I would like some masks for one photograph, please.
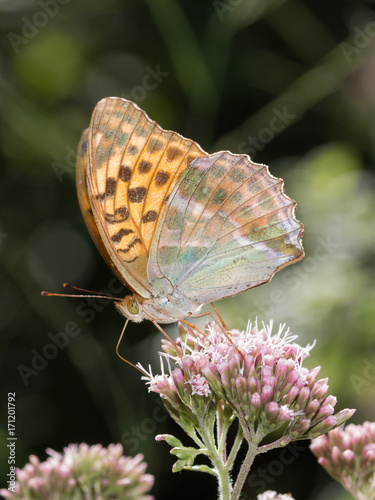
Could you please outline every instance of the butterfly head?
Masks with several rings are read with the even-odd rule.
[[[146,318],[142,310],[142,306],[141,301],[139,296],[133,295],[129,295],[119,302],[115,302],[116,307],[122,315],[137,323],[141,321]]]

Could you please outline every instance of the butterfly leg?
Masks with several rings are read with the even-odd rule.
[[[119,346],[123,337],[125,330],[129,321],[129,319],[127,319],[125,323],[118,341],[116,347],[116,353],[121,360],[128,364],[142,373],[142,375],[146,375],[148,374],[144,372],[138,367],[123,357],[122,356],[119,352]]]
[[[212,319],[218,326],[222,331],[224,336],[226,337],[229,342],[233,344],[232,340],[227,327],[221,316],[216,308],[212,302],[211,304],[213,307],[219,318],[219,322],[214,316],[212,312],[211,311],[207,311],[194,316],[194,317],[199,318],[197,317],[211,316]],[[179,320],[189,326],[193,327],[195,329],[200,333],[202,334],[201,330],[200,330],[194,325],[185,321],[186,320]]]
[[[214,303],[211,303],[211,305],[221,322],[223,327],[224,327],[225,331],[228,332],[228,328],[225,323],[221,315],[216,307]]]
[[[197,318],[209,315],[215,323],[223,328],[225,332],[228,332],[228,328],[218,310],[214,304],[214,303],[209,304],[213,307],[214,311],[217,315],[218,319],[214,317],[214,316],[211,311],[207,311],[193,316]]]
[[[217,320],[214,316],[211,311],[208,311],[200,314],[194,317],[201,317],[205,316],[210,315],[214,322],[221,328],[224,335],[233,346],[233,342],[227,326],[226,325],[223,319],[218,310],[214,304],[215,303],[211,303],[211,304],[219,319],[221,323],[221,325],[219,324]],[[238,353],[243,357],[242,353],[240,352],[236,346],[234,346]],[[189,325],[194,327],[195,328],[199,331],[194,325]],[[183,321],[184,323],[188,324],[187,322]]]
[[[151,320],[152,322],[157,328],[167,339],[174,347],[176,351],[177,354],[181,349],[168,335],[162,328],[155,320]]]
[[[181,322],[190,327],[194,329],[200,333],[201,335],[205,336],[204,332],[203,332],[195,325],[191,323],[181,319],[180,322]],[[204,316],[210,313],[205,313],[195,317],[199,317]]]
[[[228,340],[229,342],[233,344],[232,340],[231,340],[230,336],[223,326],[218,323],[217,320],[210,311],[208,311],[200,314],[194,317],[212,316],[211,317],[214,322],[215,322],[222,331],[224,335]],[[184,320],[179,321],[190,327],[194,329],[204,336],[205,336],[204,332],[203,332],[195,325]]]

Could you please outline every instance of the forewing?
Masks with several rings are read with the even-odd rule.
[[[88,142],[86,176],[87,197],[90,201],[92,216],[95,221],[96,231],[90,231],[95,241],[102,240],[109,260],[126,285],[145,298],[151,297],[153,291],[147,276],[147,265],[149,251],[155,230],[168,198],[181,174],[194,159],[207,154],[194,142],[174,132],[164,130],[147,116],[138,106],[128,100],[111,97],[100,101],[93,112],[88,135]],[[84,215],[90,229],[92,222],[85,211]]]
[[[183,296],[201,303],[206,303],[235,294],[269,281],[277,270],[302,258],[304,253],[301,242],[304,226],[294,218],[295,202],[283,193],[283,181],[270,175],[267,166],[252,163],[247,155],[237,155],[227,152],[220,152],[194,161],[180,179],[171,196],[157,230],[151,250],[149,265],[149,278],[155,289],[160,289],[168,282]]]
[[[89,129],[86,129],[82,134],[78,148],[78,152],[76,166],[76,177],[78,201],[87,227],[94,242],[101,254],[114,273],[115,273],[121,281],[123,277],[119,272],[108,251],[99,233],[91,207],[87,186],[86,167],[87,169],[87,140]]]

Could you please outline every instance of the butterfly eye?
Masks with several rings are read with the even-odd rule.
[[[133,315],[135,315],[139,313],[139,307],[138,303],[136,299],[130,299],[127,303],[127,307],[129,312]]]

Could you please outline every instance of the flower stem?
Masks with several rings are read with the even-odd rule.
[[[201,436],[209,455],[209,457],[217,473],[219,485],[219,491],[220,493],[219,500],[230,500],[232,487],[229,473],[229,469],[226,465],[223,460],[222,454],[220,454],[216,447],[213,434],[208,428],[207,430],[207,424],[203,418],[200,422],[200,432]]]
[[[257,453],[257,445],[248,443],[248,450],[244,461],[241,466],[239,473],[237,477],[235,485],[232,492],[231,500],[235,500],[239,499],[244,483],[247,477],[254,460]]]
[[[272,449],[280,447],[284,447],[288,445],[291,441],[290,437],[288,437],[282,436],[282,437],[275,441],[266,445],[259,447],[258,452],[259,453],[264,453]]]
[[[234,442],[231,449],[227,462],[227,465],[229,468],[230,471],[236,458],[238,452],[242,444],[243,440],[243,433],[241,428],[239,428]]]
[[[230,500],[231,496],[231,483],[229,475],[228,470],[225,466],[220,460],[219,462],[214,464],[217,470],[219,478],[219,484],[220,500]]]

